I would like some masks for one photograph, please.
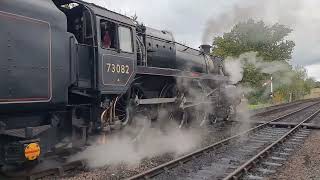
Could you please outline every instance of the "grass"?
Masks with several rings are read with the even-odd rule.
[[[251,111],[252,110],[268,107],[272,105],[273,104],[249,104],[248,107]]]

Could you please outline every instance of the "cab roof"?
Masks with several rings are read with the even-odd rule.
[[[56,3],[61,5],[66,4],[71,2],[80,4],[85,6],[91,10],[95,15],[107,18],[116,21],[127,24],[128,25],[135,26],[134,20],[129,17],[126,16],[112,11],[105,8],[97,5],[93,3],[86,2],[81,0],[52,0]]]

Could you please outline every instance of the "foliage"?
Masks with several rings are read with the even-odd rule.
[[[262,21],[255,22],[255,21],[251,19],[245,22],[241,22],[234,26],[231,32],[226,33],[221,37],[215,37],[213,45],[215,49],[213,53],[217,56],[224,57],[230,56],[237,57],[242,53],[251,51],[258,52],[258,56],[262,57],[265,61],[278,61],[291,59],[291,55],[295,44],[292,40],[284,40],[287,35],[292,32],[292,29],[279,24],[275,24],[271,26],[268,26]]]
[[[213,54],[216,56],[224,57],[224,58],[229,56],[236,57],[246,52],[258,52],[257,56],[263,58],[264,61],[279,61],[286,62],[286,60],[290,59],[295,43],[289,40],[285,40],[285,37],[292,31],[291,29],[279,24],[275,24],[271,26],[268,26],[262,21],[255,22],[255,21],[251,19],[245,22],[241,22],[237,24],[232,28],[231,32],[226,33],[221,37],[215,37],[213,46],[215,47]],[[252,87],[258,87],[262,85],[266,80],[271,77],[266,74],[260,73],[258,69],[252,64],[247,63],[244,68],[244,76],[241,82],[248,85]]]
[[[260,87],[262,82],[268,79],[268,75],[264,74],[265,73],[260,73],[259,69],[256,68],[254,64],[251,64],[249,63],[244,66],[244,72],[242,81],[246,86],[255,87],[255,88]]]
[[[289,83],[283,83],[279,82],[281,79],[281,75],[276,78],[275,83],[279,83],[279,85],[275,90],[275,92],[282,96],[282,100],[285,101],[289,101],[291,95],[291,100],[297,100],[303,98],[303,97],[311,92],[311,89],[316,87],[316,82],[313,78],[308,78],[307,73],[304,67],[298,66],[293,68],[290,72],[291,74]],[[274,102],[275,101],[277,99],[273,98]]]
[[[318,81],[314,82],[313,81],[314,88],[320,88],[320,82]],[[312,79],[311,80],[312,82]]]
[[[249,104],[248,108],[251,110],[260,109],[261,108],[265,108],[270,106],[273,104],[256,104],[252,105],[254,104]]]
[[[310,92],[313,87],[320,87],[320,83],[315,82],[315,80],[307,77],[306,70],[302,67],[293,67],[289,64],[295,44],[292,40],[286,40],[286,38],[293,30],[281,24],[276,24],[269,26],[262,21],[255,21],[251,19],[245,22],[241,22],[235,25],[230,32],[224,33],[223,36],[214,38],[214,48],[213,55],[223,57],[238,57],[242,54],[248,52],[257,52],[257,57],[262,58],[264,62],[278,62],[287,66],[289,68],[271,74],[263,73],[259,67],[251,63],[245,63],[243,71],[243,79],[239,82],[244,86],[255,89],[247,95],[250,104],[254,104],[265,103],[289,101],[290,97],[293,100],[299,99]],[[270,86],[263,86],[263,84],[269,80],[272,75],[273,78],[274,92],[272,100],[270,97]]]

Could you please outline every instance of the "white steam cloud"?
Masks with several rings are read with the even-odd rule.
[[[247,0],[237,0],[230,9],[226,8],[218,16],[214,16],[208,19],[202,37],[202,43],[211,44],[214,37],[219,36],[226,32],[230,31],[233,26],[240,21],[245,21],[251,18],[258,20],[262,20],[269,25],[271,24],[278,23],[285,25],[293,29],[293,32],[288,37],[288,39],[293,40],[296,45],[293,54],[292,63],[303,65],[319,64],[320,54],[318,50],[320,47],[320,36],[318,36],[320,25],[320,15],[319,13],[320,1],[316,0],[257,0],[253,1]]]
[[[251,18],[259,20],[263,20],[269,23],[279,23],[293,27],[297,23],[298,17],[297,13],[302,7],[302,0],[281,0],[283,1],[275,0],[267,0],[269,1],[261,0],[250,1],[248,0],[239,0],[230,10],[216,17],[211,18],[207,21],[207,25],[204,33],[202,39],[202,43],[209,43],[212,39],[214,37],[228,31],[236,24],[242,21],[245,21]]]
[[[244,70],[243,68],[243,64],[240,59],[227,58],[224,62],[225,70],[228,73],[229,77],[230,80],[232,84],[235,84],[239,82],[243,79],[243,74]]]
[[[256,52],[247,52],[249,53],[244,53],[240,55],[241,56],[235,58],[233,57],[227,57],[224,62],[225,70],[228,74],[231,82],[232,84],[236,84],[242,80],[243,78],[244,67],[247,63],[252,65],[256,68],[259,69],[260,72],[268,74],[272,74],[278,72],[284,71],[285,72],[290,70],[289,64],[287,62],[281,61],[275,61],[269,62],[263,61],[262,57],[258,57]]]
[[[106,137],[106,143],[102,144],[97,142],[90,146],[85,150],[75,155],[69,159],[69,161],[80,160],[86,159],[87,165],[91,168],[102,167],[106,165],[116,165],[124,163],[130,165],[136,165],[140,163],[143,159],[162,155],[168,153],[174,156],[178,156],[182,154],[186,153],[192,150],[198,146],[201,141],[201,134],[195,130],[178,129],[172,130],[168,132],[163,132],[156,128],[150,128],[145,130],[143,137],[137,141],[133,141],[131,136],[123,135],[117,135]]]

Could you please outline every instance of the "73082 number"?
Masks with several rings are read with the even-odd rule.
[[[116,64],[110,63],[108,63],[107,62],[106,67],[107,72],[115,73],[128,74],[129,74],[129,66],[127,65]]]

